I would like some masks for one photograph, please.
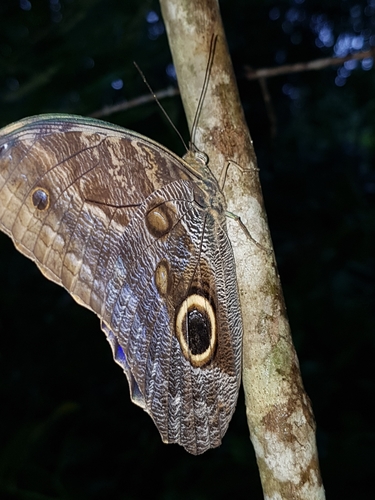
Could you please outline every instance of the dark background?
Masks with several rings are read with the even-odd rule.
[[[374,284],[375,174],[374,168],[375,126],[375,75],[371,60],[328,69],[276,77],[267,81],[277,124],[277,134],[272,138],[270,121],[258,83],[246,81],[244,66],[268,67],[366,50],[375,44],[375,1],[292,0],[278,1],[221,0],[220,5],[245,112],[257,152],[265,200],[294,339],[307,392],[311,397],[318,427],[317,437],[323,478],[329,499],[372,498],[375,459],[374,400],[375,378]],[[150,418],[129,401],[126,378],[114,362],[96,316],[75,304],[66,292],[42,277],[35,265],[16,252],[10,239],[0,234],[0,499],[137,499],[149,496],[164,499],[262,498],[260,483],[246,422],[243,395],[222,446],[195,458],[176,445],[164,446]],[[0,0],[0,125],[41,112],[65,112],[87,115],[108,105],[148,93],[132,62],[137,61],[155,91],[175,84],[168,45],[157,2],[142,0]],[[106,117],[111,121],[147,135],[181,154],[182,146],[154,103]],[[179,97],[163,100],[164,107],[187,139],[188,134]]]

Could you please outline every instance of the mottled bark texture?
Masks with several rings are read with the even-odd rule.
[[[244,326],[243,361],[243,383],[246,397],[247,415],[251,439],[256,453],[265,499],[323,499],[324,493],[319,469],[315,437],[315,424],[310,402],[303,388],[298,361],[293,345],[264,208],[253,146],[244,118],[224,33],[217,0],[160,0],[186,114],[190,127],[194,119],[206,69],[211,37],[218,34],[216,50],[197,130],[194,140],[197,147],[209,155],[211,171],[218,177],[227,169],[224,189],[229,211],[240,216],[250,234],[251,239],[235,220],[228,219],[228,230],[235,255]]]

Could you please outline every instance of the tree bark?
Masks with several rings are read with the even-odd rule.
[[[264,207],[253,145],[245,122],[227,46],[217,0],[160,0],[162,10],[186,115],[190,128],[194,119],[207,65],[211,36],[219,35],[208,85],[194,140],[195,145],[208,155],[210,168],[217,177],[226,171],[226,180],[223,188],[229,211],[240,216],[251,237],[247,235],[237,220],[228,219],[228,230],[235,256],[244,327],[243,350],[243,378],[250,435],[256,454],[265,498],[280,499],[324,499],[324,490],[320,475],[315,437],[315,424],[310,401],[303,388],[297,357],[293,346]]]

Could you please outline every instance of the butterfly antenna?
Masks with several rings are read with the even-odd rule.
[[[146,79],[146,78],[136,62],[133,62],[135,66],[143,80],[157,104],[179,137],[185,148],[188,153],[189,150],[182,136],[178,130],[165,110],[159,101],[153,90]]]
[[[209,54],[204,80],[201,93],[199,99],[196,112],[193,123],[191,129],[191,143],[194,147],[195,132],[196,134],[198,120],[202,109],[204,98],[206,94],[208,86],[208,82],[213,62],[216,47],[217,43],[218,35],[212,35],[210,43]]]

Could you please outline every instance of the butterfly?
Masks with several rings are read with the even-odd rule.
[[[225,200],[216,180],[208,167],[206,155],[191,151],[181,158],[149,138],[102,121],[70,115],[51,114],[26,118],[0,130],[0,229],[11,237],[17,249],[35,262],[45,277],[64,287],[76,301],[97,314],[116,361],[123,368],[128,380],[131,399],[151,416],[165,443],[180,443],[189,453],[200,454],[220,444],[235,409],[240,384],[242,325],[233,253],[226,229]]]

